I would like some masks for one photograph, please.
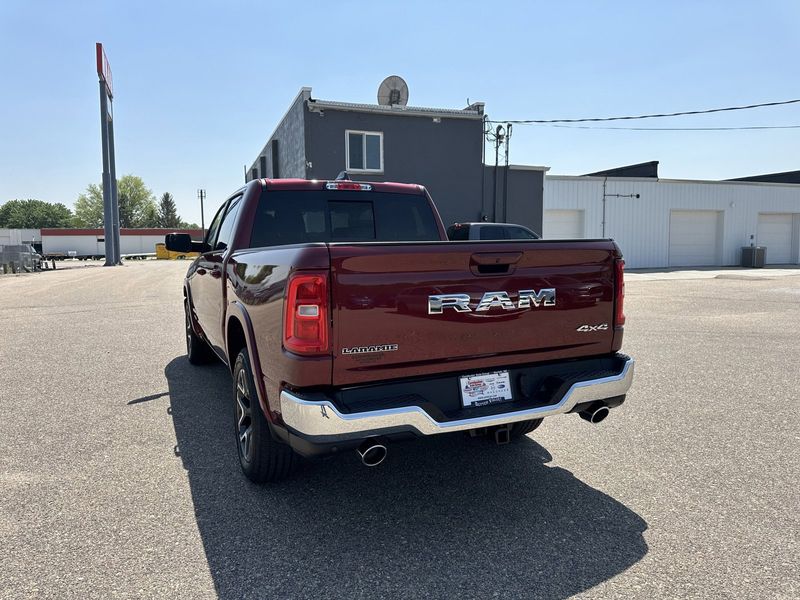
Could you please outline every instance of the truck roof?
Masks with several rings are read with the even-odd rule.
[[[263,178],[259,180],[265,189],[272,190],[324,190],[327,183],[344,183],[343,181],[331,180],[311,180],[295,178],[296,179],[273,179]],[[372,191],[416,195],[420,195],[424,193],[424,187],[420,185],[415,184],[388,182],[354,181],[351,183],[362,183],[372,186]]]

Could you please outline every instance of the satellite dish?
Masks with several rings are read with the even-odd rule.
[[[409,93],[408,87],[405,81],[400,76],[390,76],[383,80],[379,87],[377,97],[379,105],[392,106],[396,105],[403,106],[407,105]]]

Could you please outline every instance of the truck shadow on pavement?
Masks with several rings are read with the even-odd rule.
[[[552,459],[545,449],[528,437],[502,448],[458,434],[392,446],[386,462],[377,469],[363,468],[354,452],[304,466],[289,482],[261,487],[249,483],[239,471],[232,431],[233,413],[230,377],[224,366],[192,367],[184,357],[177,357],[165,368],[177,441],[176,455],[187,471],[199,530],[217,593],[221,598],[301,598],[462,597],[565,598],[595,586],[628,569],[648,552],[643,535],[646,521],[614,499],[582,482],[562,468],[545,466]]]

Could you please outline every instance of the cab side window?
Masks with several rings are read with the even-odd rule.
[[[209,248],[211,248],[216,238],[224,212],[225,208],[225,202],[217,212],[214,218],[209,226],[206,236],[205,241]]]
[[[241,202],[241,196],[232,201],[222,220],[216,242],[214,246],[214,251],[221,251],[227,249],[232,240],[233,233],[233,229]]]

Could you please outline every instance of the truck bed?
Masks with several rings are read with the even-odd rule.
[[[241,303],[250,317],[267,386],[275,392],[287,381],[295,388],[339,387],[405,378],[603,355],[619,350],[622,332],[614,328],[614,262],[620,257],[616,245],[610,240],[565,240],[557,241],[362,243],[321,243],[234,252],[229,263],[228,302]],[[282,348],[281,329],[285,285],[291,272],[329,272],[331,350],[324,355],[309,357],[294,355]],[[469,312],[445,307],[440,314],[429,314],[429,297],[463,293],[469,296]],[[521,309],[519,291],[539,293],[543,290],[554,290],[554,305],[530,301]],[[495,292],[506,292],[510,306],[502,296],[484,310],[477,310],[482,297]]]
[[[607,241],[448,242],[397,244],[331,244],[329,248],[332,274],[333,324],[333,386],[419,375],[606,354],[613,348],[614,262],[618,254],[614,243]],[[443,307],[441,314],[429,314],[429,297],[466,293],[469,297],[469,312]],[[552,306],[542,297],[538,305],[524,299],[520,308],[520,290],[541,294],[542,290],[554,290]],[[342,349],[394,345],[398,346],[390,352],[342,354]],[[478,306],[487,293],[492,305]]]

